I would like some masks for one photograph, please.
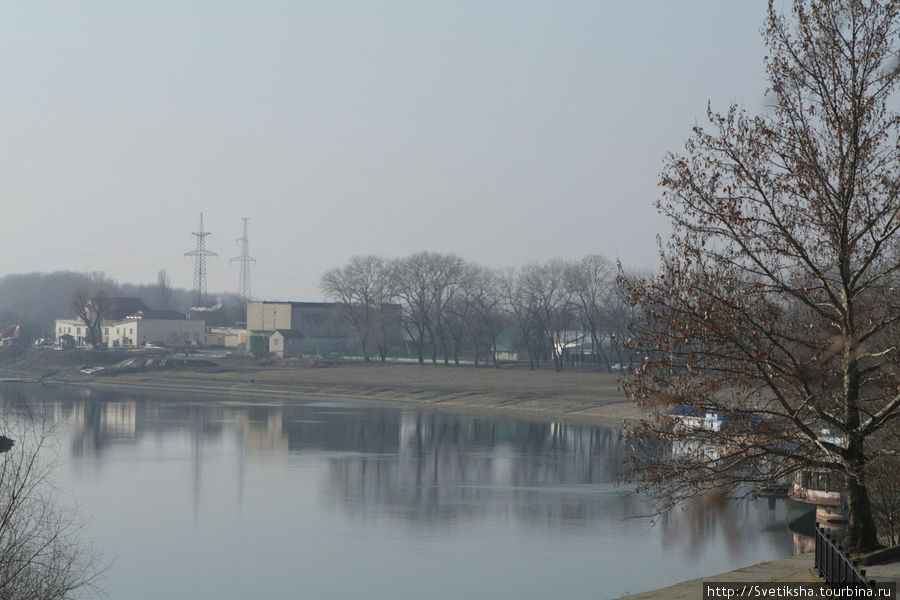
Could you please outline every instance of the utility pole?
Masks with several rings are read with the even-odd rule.
[[[195,250],[185,253],[185,256],[193,256],[195,260],[194,269],[194,286],[196,293],[196,307],[204,307],[204,297],[206,293],[206,257],[218,255],[214,252],[207,250],[205,246],[205,238],[212,232],[204,232],[203,227],[203,215],[201,211],[199,231],[191,233],[197,238]]]
[[[249,302],[251,298],[250,264],[257,262],[249,254],[248,222],[249,218],[243,218],[243,237],[236,239],[236,244],[241,244],[241,256],[230,259],[230,263],[239,262],[240,266],[239,293],[244,303]]]

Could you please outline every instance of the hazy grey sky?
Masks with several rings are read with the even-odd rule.
[[[318,300],[320,273],[359,253],[396,257],[424,249],[452,253],[483,264],[504,266],[597,253],[639,268],[656,264],[655,235],[667,233],[667,223],[652,206],[664,153],[681,149],[693,123],[704,116],[707,100],[722,110],[733,100],[756,112],[764,109],[764,49],[759,32],[766,8],[763,0],[619,2],[553,0],[241,2],[0,2],[0,191],[3,205],[0,274],[62,270],[99,270],[122,282],[150,282],[164,268],[177,287],[193,286],[193,261],[182,254],[193,249],[199,213],[204,211],[208,248],[220,254],[209,262],[209,291],[238,291],[238,267],[227,260],[238,255],[242,218],[249,216],[253,295],[265,299]]]

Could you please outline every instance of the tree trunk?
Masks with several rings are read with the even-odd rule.
[[[851,474],[846,475],[845,491],[844,493],[847,504],[849,521],[846,530],[843,545],[848,551],[857,552],[867,552],[880,548],[877,538],[876,528],[867,489],[864,482],[861,466],[856,477]]]
[[[430,340],[431,352],[431,361],[433,365],[437,366],[437,348],[436,337],[433,330],[429,328],[428,331]]]
[[[449,351],[443,330],[439,335],[443,357],[443,361],[445,366],[449,365]]]
[[[552,359],[554,364],[554,369],[558,372],[564,369],[564,360],[562,355],[560,351],[558,351],[556,342],[553,336],[548,336],[547,342],[548,341]]]
[[[417,352],[418,364],[423,365],[424,363],[424,355],[423,351],[424,337],[424,333],[420,331],[417,342]]]

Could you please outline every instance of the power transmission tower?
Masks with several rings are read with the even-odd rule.
[[[215,252],[210,251],[205,248],[205,237],[211,234],[203,231],[203,215],[201,211],[199,231],[191,234],[197,237],[195,250],[185,253],[185,256],[193,256],[195,260],[194,269],[194,285],[196,292],[196,307],[204,307],[204,297],[206,293],[206,258],[209,256],[218,256]]]
[[[243,218],[243,236],[235,241],[241,244],[241,255],[230,260],[231,264],[236,261],[240,263],[240,270],[239,291],[241,298],[245,303],[251,300],[250,263],[257,262],[249,254],[248,222],[249,218]]]

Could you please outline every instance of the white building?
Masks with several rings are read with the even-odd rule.
[[[199,346],[204,344],[206,329],[204,320],[187,320],[184,314],[174,311],[140,311],[123,319],[103,325],[103,337],[109,347],[141,346],[151,344],[177,347],[187,345]]]
[[[57,319],[55,322],[55,333],[56,343],[60,345],[63,337],[67,335],[72,336],[72,341],[76,346],[80,346],[86,343],[87,328],[81,320],[77,319]]]
[[[175,347],[208,345],[210,340],[207,334],[204,320],[187,320],[184,314],[176,311],[151,311],[145,307],[126,315],[114,314],[112,318],[104,319],[101,325],[103,342],[109,347],[135,347],[150,344],[156,344]],[[61,345],[65,336],[72,336],[71,342],[76,346],[81,346],[87,343],[87,328],[80,319],[56,319],[55,324],[56,343]],[[213,338],[218,340],[220,335]]]
[[[110,324],[123,319],[127,316],[142,311],[149,311],[148,307],[139,299],[134,297],[115,297],[107,299],[107,305],[101,325],[104,341]],[[81,346],[87,344],[88,331],[84,322],[79,318],[65,318],[55,320],[55,336],[57,345],[62,345],[64,336],[71,336],[71,342],[76,346]]]
[[[245,329],[234,328],[230,327],[210,327],[210,333],[216,335],[222,342],[217,344],[232,349],[244,348],[246,343],[246,338],[249,332]]]

